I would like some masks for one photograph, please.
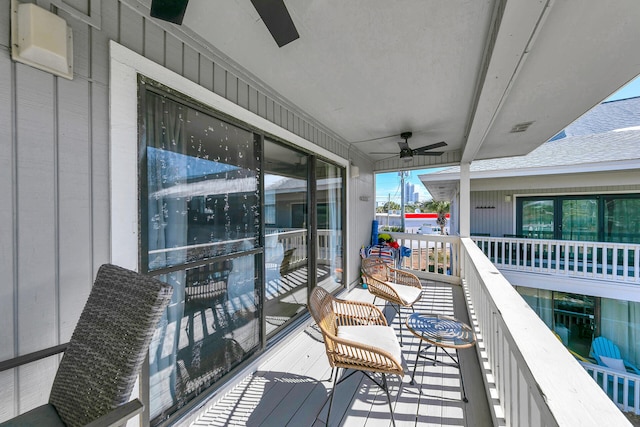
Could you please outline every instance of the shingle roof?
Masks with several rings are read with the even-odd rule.
[[[564,129],[566,136],[574,136],[595,134],[608,132],[613,130],[626,128],[640,125],[640,97],[604,102],[596,106],[582,116]]]
[[[640,101],[640,97],[607,102],[598,105],[566,128],[564,131],[567,136],[563,138],[553,138],[530,153],[524,156],[510,157],[475,161],[471,165],[471,172],[506,170],[558,166],[565,166],[640,159]],[[440,174],[458,173],[461,169],[457,166],[436,173]]]

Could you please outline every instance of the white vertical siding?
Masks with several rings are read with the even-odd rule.
[[[504,191],[498,191],[486,192],[482,192],[472,192],[470,196],[471,200],[470,210],[471,216],[470,221],[471,233],[487,233],[494,237],[503,237],[504,234],[513,234],[514,221],[513,214],[514,198],[511,196],[511,201],[506,202],[504,197],[511,193]]]
[[[1,200],[0,207],[0,271],[2,275],[0,282],[0,303],[3,307],[0,311],[0,357],[3,360],[13,357],[15,353],[14,339],[16,328],[14,317],[16,313],[13,303],[14,291],[18,279],[14,274],[14,259],[12,255],[15,251],[14,228],[15,224],[14,209],[16,208],[14,186],[15,159],[12,133],[14,129],[11,109],[7,107],[13,98],[13,65],[6,55],[0,55],[0,76],[4,76],[0,81],[0,193]],[[15,409],[15,373],[10,371],[0,373],[0,418],[14,413]],[[9,23],[4,14],[0,13],[0,27]],[[8,0],[0,0],[0,9],[8,10]],[[7,42],[4,36],[9,31],[1,31],[0,36],[0,44]]]
[[[506,234],[518,234],[515,228],[515,205],[517,197],[537,196],[544,195],[594,194],[621,193],[627,192],[632,193],[640,192],[640,185],[635,185],[576,187],[572,187],[545,189],[543,185],[539,185],[540,189],[530,190],[511,190],[477,191],[471,191],[471,233],[487,233],[494,237],[502,237]],[[506,196],[510,196],[510,201],[506,201]],[[532,177],[530,181],[536,179]]]
[[[110,261],[109,94],[109,40],[113,40],[249,110],[342,157],[349,156],[348,148],[329,131],[262,86],[237,66],[223,61],[213,48],[203,46],[176,26],[151,19],[142,4],[132,0],[91,2],[100,5],[99,22],[89,25],[90,19],[78,19],[60,8],[57,13],[72,27],[74,38],[74,79],[69,81],[10,60],[10,0],[0,0],[0,174],[0,296],[0,359],[6,359],[68,341],[100,264]],[[56,357],[0,374],[0,422],[46,401],[57,364]],[[364,208],[373,212],[373,196],[370,203],[359,202],[357,192],[351,191],[348,203],[356,207],[349,219],[356,235],[349,237],[352,247],[358,248],[370,225],[351,219]],[[372,176],[365,172],[371,165],[360,159],[361,177],[356,187],[358,192],[373,193]],[[88,0],[64,1],[84,14],[90,13]],[[353,267],[350,281],[355,280],[359,268]],[[37,4],[49,9],[49,1],[43,0]]]
[[[17,176],[16,189],[17,217],[14,225],[17,229],[17,241],[14,249],[17,260],[17,295],[13,295],[14,310],[17,316],[14,331],[18,353],[26,353],[58,344],[58,322],[59,306],[58,283],[57,207],[58,203],[56,119],[57,115],[55,98],[57,91],[56,79],[48,74],[20,64],[16,64],[15,88],[17,100],[15,104],[17,147],[16,153]],[[18,370],[18,400],[20,409],[30,409],[47,397],[42,379],[46,378],[45,384],[50,383],[56,361],[48,360],[27,366]]]

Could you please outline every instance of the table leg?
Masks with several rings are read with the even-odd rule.
[[[410,384],[413,385],[414,385],[414,378],[417,365],[422,345],[422,340],[419,341],[419,346],[416,355],[416,359],[414,365],[413,371],[412,372]]]
[[[414,386],[415,380],[414,382],[415,372],[417,367],[418,359],[421,358],[432,361],[434,366],[438,365],[437,364],[437,358],[438,346],[434,346],[435,350],[434,358],[433,359],[426,356],[422,356],[421,353],[423,351],[427,351],[433,345],[429,344],[423,349],[422,348],[423,340],[420,340],[418,349],[416,354],[416,358],[412,372],[410,384]],[[441,348],[448,357],[452,360],[453,364],[441,362],[443,364],[457,368],[459,370],[460,376],[461,385],[463,397],[462,399],[464,402],[468,402],[462,374],[459,361],[459,355],[456,349],[456,352],[458,359],[454,358],[445,348]]]

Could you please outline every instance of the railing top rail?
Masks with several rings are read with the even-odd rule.
[[[513,237],[481,236],[471,236],[470,238],[474,241],[494,241],[498,242],[502,241],[509,242],[542,243],[546,243],[562,245],[571,245],[594,246],[623,247],[636,247],[640,248],[640,244],[632,243],[609,242],[593,241],[569,240],[549,239]]]
[[[459,242],[459,236],[451,235],[425,234],[418,234],[395,232],[386,232],[396,239],[417,240],[443,241],[446,242]]]

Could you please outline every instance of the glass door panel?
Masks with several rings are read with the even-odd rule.
[[[560,292],[553,292],[554,318],[554,330],[558,335],[563,343],[566,347],[585,357],[588,357],[591,343],[596,325],[596,302],[597,298],[589,296],[583,295]]]
[[[344,169],[320,160],[316,161],[316,187],[317,243],[317,285],[322,286],[330,292],[333,292],[343,285],[343,257],[342,214],[344,185],[343,184]]]
[[[564,199],[562,202],[562,231],[561,235],[562,240],[585,241],[596,241],[598,236],[597,230],[598,220],[598,201],[595,199]]]
[[[265,171],[264,179],[265,197],[264,209],[265,215],[265,279],[264,308],[267,337],[271,336],[299,314],[306,309],[308,285],[308,240],[307,229],[309,224],[308,199],[308,156],[304,154],[266,139],[264,145]]]
[[[148,89],[151,84],[141,85],[140,167],[140,184],[141,264],[143,272],[153,274],[174,287],[172,301],[164,313],[149,349],[149,408],[152,426],[158,424],[221,378],[258,349],[261,342],[258,300],[260,277],[259,261],[260,209],[259,139],[251,132],[218,119],[183,101]]]
[[[519,234],[529,238],[554,239],[554,200],[524,200],[522,204],[522,226]]]

